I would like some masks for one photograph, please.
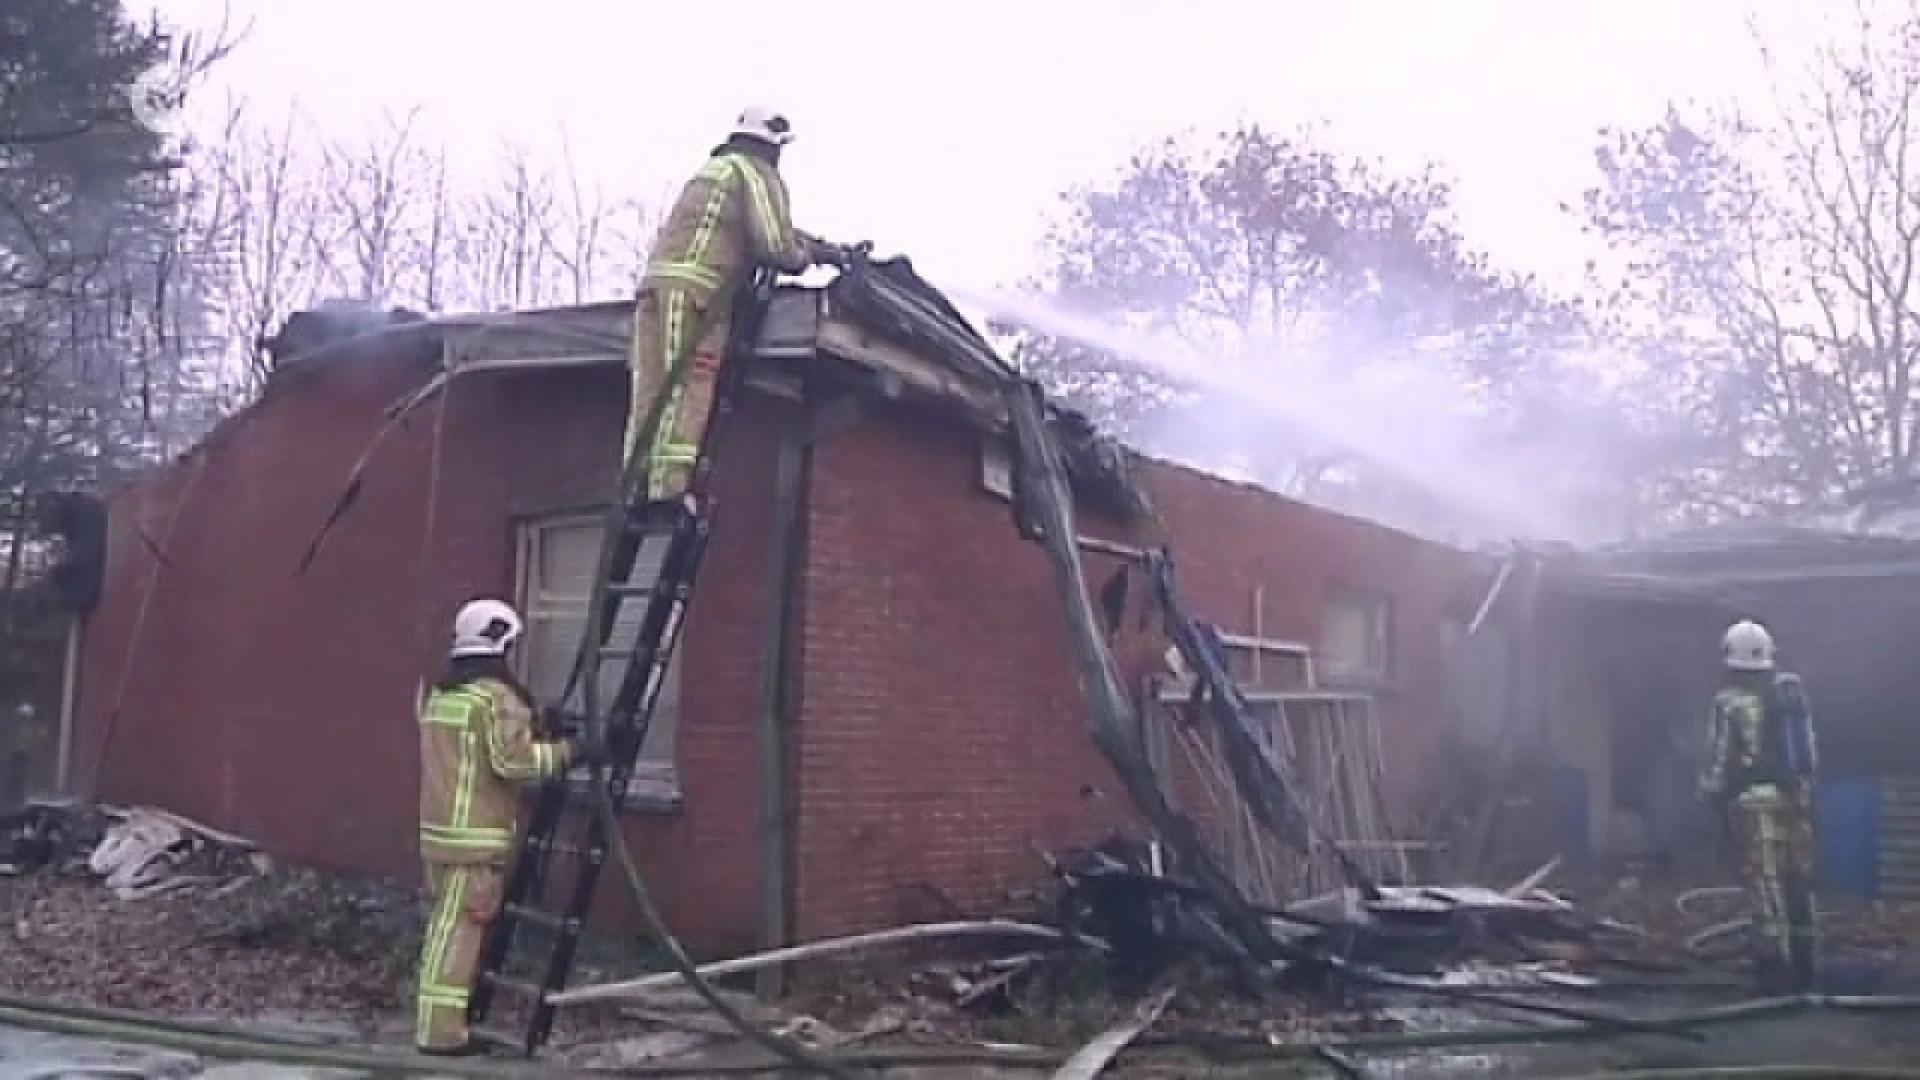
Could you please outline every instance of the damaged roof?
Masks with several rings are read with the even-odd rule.
[[[775,289],[756,344],[755,359],[774,361],[749,379],[750,384],[781,392],[778,364],[824,356],[838,362],[843,372],[887,400],[915,400],[944,409],[991,433],[1007,431],[1005,388],[1022,378],[937,289],[920,278],[906,258],[861,263],[822,288],[786,283]],[[266,345],[276,362],[265,397],[275,396],[341,357],[410,355],[444,369],[444,375],[626,363],[632,304],[606,302],[570,307],[430,317],[402,310],[380,311],[336,305],[295,313]],[[1047,412],[1077,487],[1109,511],[1131,519],[1148,511],[1145,496],[1131,478],[1127,452],[1083,415],[1048,402]]]

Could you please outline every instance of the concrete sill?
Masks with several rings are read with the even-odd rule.
[[[669,773],[637,773],[633,778],[628,791],[619,804],[619,810],[624,814],[649,815],[666,815],[677,814],[683,809],[684,799],[676,778]],[[592,796],[583,776],[577,775],[569,779],[569,786],[582,800]]]

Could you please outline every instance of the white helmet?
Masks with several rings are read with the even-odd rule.
[[[783,113],[766,106],[749,106],[740,113],[729,133],[732,136],[743,136],[756,139],[776,146],[785,146],[793,140],[794,134],[791,125]]]
[[[476,599],[465,604],[455,616],[453,642],[450,652],[451,657],[484,656],[502,656],[524,631],[524,622],[509,604],[493,599]]]
[[[1732,625],[1725,633],[1722,644],[1726,667],[1732,670],[1745,671],[1770,671],[1774,664],[1775,643],[1770,633],[1759,623],[1749,620],[1743,620]]]

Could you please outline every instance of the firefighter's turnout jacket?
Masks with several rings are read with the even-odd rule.
[[[669,394],[650,444],[649,492],[663,499],[676,494],[696,456],[737,293],[759,265],[789,272],[803,271],[811,262],[810,243],[792,224],[787,188],[774,163],[729,143],[716,151],[680,192],[658,234],[643,277],[636,310],[630,362],[631,388],[623,460],[631,457],[656,394]],[[668,386],[669,375],[692,354],[681,384]]]
[[[1782,672],[1768,689],[1750,685],[1732,685],[1715,695],[1699,786],[1703,795],[1721,807],[1734,842],[1741,875],[1753,906],[1756,960],[1763,981],[1780,983],[1777,989],[1808,989],[1815,975],[1817,932],[1812,887],[1814,840],[1810,805],[1817,764],[1811,717],[1796,677]]]
[[[570,751],[566,744],[535,738],[532,712],[513,690],[498,680],[483,678],[449,689],[434,689],[421,711],[420,848],[425,863],[447,865],[500,864],[508,858],[514,840],[519,786],[558,774],[568,766]]]
[[[807,246],[791,222],[788,189],[774,164],[743,150],[725,147],[716,151],[684,187],[664,221],[649,257],[641,287],[682,289],[699,304],[725,306],[747,273],[762,263],[793,274],[806,269],[810,260]]]
[[[1745,805],[1763,804],[1779,798],[1804,803],[1817,770],[1817,752],[1811,720],[1798,690],[1799,678],[1783,672],[1773,680],[1772,695],[1759,688],[1741,685],[1724,687],[1716,696],[1709,721],[1709,735],[1699,783],[1703,793]]]

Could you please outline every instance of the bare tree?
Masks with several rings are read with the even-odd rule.
[[[549,236],[555,203],[546,174],[533,163],[527,149],[510,147],[492,183],[469,200],[465,224],[467,262],[476,275],[471,299],[488,308],[526,307],[543,303],[545,290],[553,284]]]
[[[463,216],[466,261],[477,275],[468,301],[483,308],[576,304],[624,296],[636,285],[654,222],[643,205],[635,201],[610,199],[599,186],[581,177],[565,148],[554,165],[542,165],[526,147],[509,148],[491,182],[468,200]]]
[[[214,312],[218,343],[207,343],[234,365],[242,387],[256,391],[269,372],[264,342],[281,321],[297,307],[311,303],[330,274],[323,221],[325,211],[316,177],[322,158],[307,128],[291,110],[270,128],[256,122],[244,106],[234,106],[218,136],[199,156],[195,173],[195,226],[189,233],[201,246],[199,265],[204,275],[203,289]]]
[[[1443,458],[1498,451],[1477,444],[1497,426],[1478,415],[1516,399],[1523,382],[1539,390],[1559,340],[1579,331],[1578,313],[1522,277],[1498,272],[1469,243],[1454,223],[1449,186],[1429,169],[1402,174],[1333,153],[1310,138],[1245,125],[1202,145],[1167,139],[1131,157],[1112,180],[1068,193],[1037,286],[1055,306],[1092,316],[1132,341],[1180,342],[1183,365],[1216,393],[1175,392],[1143,354],[1124,358],[1108,341],[1062,342],[1063,335],[1026,335],[1015,348],[1023,365],[1112,430],[1152,450],[1313,498],[1421,525],[1444,517],[1440,472],[1471,471]],[[1387,371],[1417,372],[1435,392],[1418,401],[1391,399],[1359,382]],[[1308,409],[1268,407],[1274,395],[1289,403],[1311,398]],[[1414,450],[1412,434],[1437,436]]]
[[[1920,283],[1914,279],[1920,241],[1920,10],[1911,0],[1859,1],[1845,39],[1817,48],[1809,65],[1791,68],[1767,52],[1777,91],[1771,115],[1718,117],[1675,110],[1646,131],[1610,133],[1600,151],[1602,183],[1588,198],[1589,219],[1616,254],[1622,333],[1646,358],[1640,396],[1650,409],[1665,409],[1697,433],[1664,468],[1671,500],[1698,518],[1842,509],[1861,490],[1913,484],[1920,427],[1914,380],[1920,357]]]
[[[7,541],[6,585],[19,575],[27,508],[38,494],[54,487],[92,484],[165,450],[201,374],[182,345],[200,314],[179,233],[188,197],[180,180],[178,141],[146,124],[154,107],[175,107],[196,78],[231,46],[225,35],[199,41],[133,22],[114,0],[22,0],[7,9],[12,33],[0,71],[0,507],[0,531]]]
[[[195,248],[193,267],[218,340],[200,342],[203,355],[217,356],[242,396],[256,392],[271,372],[262,342],[293,312],[333,300],[434,310],[531,307],[627,297],[635,286],[651,236],[652,217],[638,201],[613,199],[576,171],[566,153],[548,161],[527,147],[508,147],[495,170],[465,183],[451,172],[447,155],[430,140],[418,111],[390,120],[373,135],[350,142],[328,139],[295,111],[270,120],[238,106],[193,161],[192,212],[182,227]]]
[[[427,146],[417,130],[421,110],[416,109],[398,118],[388,118],[382,131],[352,146],[333,144],[325,152],[323,213],[338,255],[331,263],[332,285],[347,297],[371,304],[390,302],[401,296],[418,296],[432,271],[421,259],[429,238],[439,236],[438,220],[449,211],[444,187],[437,179],[445,173],[444,152]]]

